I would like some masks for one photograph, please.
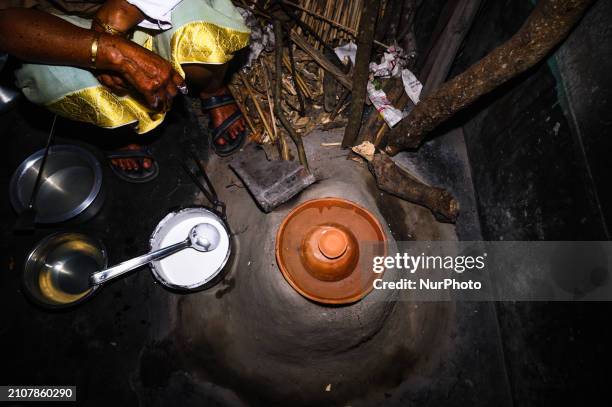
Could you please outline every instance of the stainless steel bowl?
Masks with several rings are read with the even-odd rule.
[[[94,293],[98,286],[91,287],[87,284],[74,284],[78,282],[89,282],[89,276],[99,270],[106,268],[108,263],[107,252],[101,241],[90,236],[78,233],[60,233],[51,235],[40,241],[30,253],[25,263],[23,275],[23,285],[29,297],[39,304],[49,308],[62,308],[82,302]]]
[[[101,194],[102,184],[102,171],[100,163],[89,151],[74,145],[56,145],[51,147],[44,170],[39,191],[36,200],[35,208],[37,213],[36,222],[41,223],[58,223],[74,218],[87,210]],[[13,175],[10,185],[10,194],[11,202],[15,210],[20,214],[28,204],[38,172],[44,149],[41,149],[26,159],[17,169]]]

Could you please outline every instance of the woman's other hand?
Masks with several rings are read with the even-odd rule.
[[[113,64],[113,69],[100,72],[97,76],[99,81],[113,92],[121,96],[127,94],[131,88],[142,94],[144,98],[151,107],[158,110],[168,110],[177,91],[177,86],[185,87],[184,82],[167,61],[155,54],[137,45],[126,40],[129,44],[116,43],[120,57]],[[136,7],[124,0],[107,0],[103,6],[98,10],[92,24],[92,29],[98,32],[116,35],[124,38],[138,24],[144,19],[143,13]],[[104,46],[103,42],[100,46]]]
[[[169,110],[173,99],[180,90],[186,89],[185,81],[174,69],[169,62],[156,54],[128,40],[118,37],[102,34],[99,41],[99,61],[96,67],[102,70],[110,71],[111,75],[102,75],[101,82],[112,89],[124,92],[128,89],[129,85],[141,94],[151,108],[164,111]]]

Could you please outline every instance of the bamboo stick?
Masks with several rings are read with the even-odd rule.
[[[324,21],[331,25],[341,29],[349,33],[354,37],[358,36],[357,35],[357,29],[352,28],[345,26],[322,15],[316,12],[307,9],[294,3],[284,0],[282,3],[298,9],[304,11],[312,16]],[[375,40],[374,43],[387,49],[391,46]],[[309,25],[319,34],[319,31],[310,23]]]
[[[297,79],[299,75],[297,71],[293,51],[293,44],[289,43],[288,47],[289,61],[285,61],[289,63],[288,70],[291,72],[293,81],[297,91],[298,100],[300,107],[299,113],[301,117],[305,115],[305,106],[304,95],[301,88],[298,84],[298,79]]]
[[[270,81],[266,67],[263,66],[263,61],[261,61],[261,66],[263,73],[264,80],[267,94],[267,100],[270,111],[271,118],[274,134],[275,140],[278,140],[278,144],[280,152],[281,158],[287,162],[290,158],[289,147],[287,143],[285,138],[279,133],[276,124],[276,117],[274,113],[276,106],[277,100],[273,100],[273,99],[270,93]]]
[[[293,42],[304,51],[312,57],[315,62],[335,77],[342,85],[348,89],[351,89],[352,85],[352,81],[337,67],[321,54],[321,52],[305,41],[302,37],[295,35],[295,33],[291,33],[290,37]]]
[[[313,96],[301,75],[296,71],[295,74],[296,83],[297,83],[299,87],[308,99],[312,100]],[[283,56],[283,62],[285,66],[290,72],[292,71],[289,60],[286,56]]]
[[[240,93],[235,90],[234,86],[230,84],[228,87],[238,107],[242,113],[248,126],[251,130],[254,140],[260,143],[264,140],[261,135],[257,130],[253,124],[249,115],[249,113],[245,106],[238,96]]]
[[[377,147],[379,146],[382,140],[385,133],[385,128],[388,127],[385,122],[384,124],[380,127],[375,136],[374,142],[373,144]]]
[[[308,163],[302,140],[300,135],[294,130],[289,121],[283,114],[280,104],[282,71],[283,39],[283,29],[280,21],[275,19],[273,24],[276,43],[275,57],[276,79],[274,90],[275,107],[277,116],[291,137],[296,147],[300,163],[301,163],[308,172],[309,169]]]
[[[244,85],[246,90],[254,105],[259,115],[263,125],[271,140],[276,141],[272,138],[274,138],[274,134],[270,126],[267,122],[261,107],[254,93],[248,80],[240,70],[238,73],[241,80]]]

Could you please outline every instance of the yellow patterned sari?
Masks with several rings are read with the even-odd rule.
[[[137,133],[145,133],[155,128],[164,120],[165,114],[151,110],[136,96],[117,96],[101,85],[90,71],[72,67],[35,64],[25,64],[16,72],[17,84],[30,101],[45,106],[54,113],[74,120],[90,123],[100,127],[113,128],[128,125],[133,125]],[[183,0],[172,12],[172,28],[165,31],[136,31],[132,40],[154,52],[171,62],[177,71],[184,76],[181,64],[190,63],[213,64],[224,64],[232,58],[234,53],[248,44],[250,32],[244,24],[241,16],[229,0]],[[79,16],[59,16],[78,26],[89,28],[92,22]]]

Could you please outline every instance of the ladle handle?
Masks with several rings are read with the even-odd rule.
[[[187,240],[157,250],[123,262],[117,265],[95,273],[90,278],[91,285],[100,285],[116,277],[154,261],[162,259],[186,248],[190,247],[190,242],[187,238]]]

